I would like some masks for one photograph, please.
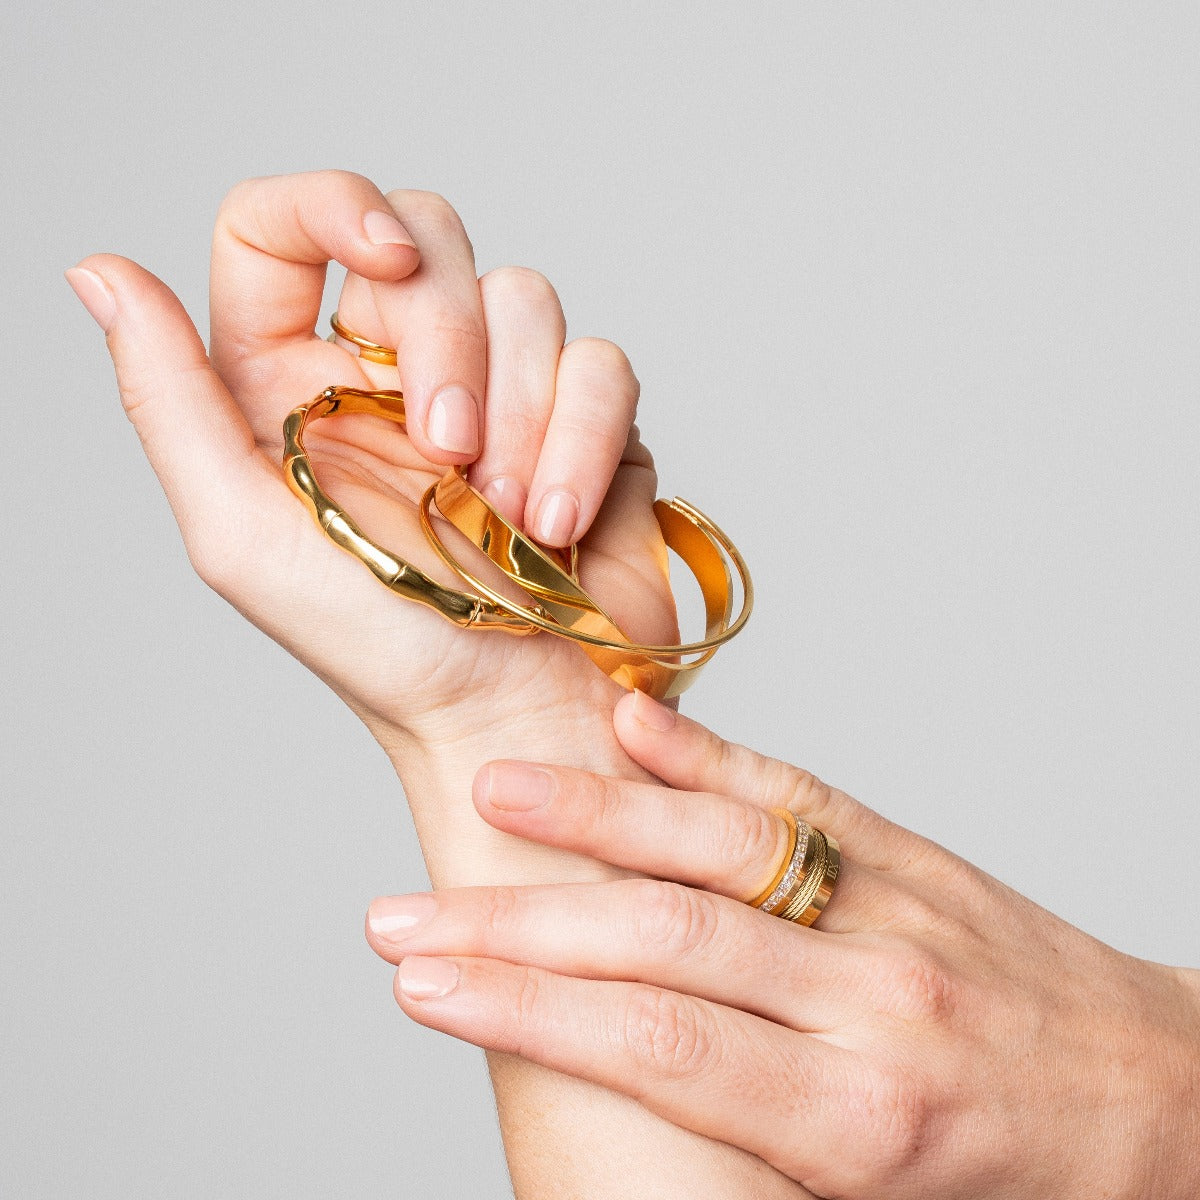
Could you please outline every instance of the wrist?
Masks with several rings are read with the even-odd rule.
[[[472,801],[472,782],[479,767],[497,758],[511,758],[573,766],[623,778],[650,778],[621,749],[612,727],[612,709],[624,691],[588,664],[568,657],[566,672],[552,669],[537,673],[522,686],[479,693],[453,705],[442,705],[424,715],[416,728],[400,729],[382,722],[367,722],[395,768],[408,800],[431,879],[436,887],[513,883],[534,883],[616,878],[625,872],[567,852],[529,842],[491,828],[479,816]]]

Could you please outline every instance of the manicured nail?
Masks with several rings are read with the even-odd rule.
[[[570,545],[579,514],[579,503],[572,494],[564,490],[555,490],[545,495],[539,505],[534,525],[534,532],[537,539],[545,545],[563,547]]]
[[[432,958],[409,957],[402,960],[399,966],[397,976],[399,987],[406,997],[417,1000],[425,1000],[443,997],[453,990],[459,980],[460,972],[456,962]]]
[[[493,763],[488,766],[484,783],[484,793],[487,800],[492,806],[503,811],[528,811],[545,806],[554,798],[557,788],[555,777],[549,772],[541,768],[515,763]]]
[[[393,215],[384,211],[372,210],[363,217],[363,228],[368,240],[375,245],[401,245],[415,248],[415,244],[399,220]]]
[[[418,894],[406,896],[382,897],[373,900],[369,907],[367,920],[371,932],[380,939],[392,943],[400,943],[433,917],[437,910],[437,902],[434,896],[427,894]]]
[[[106,334],[116,315],[116,303],[114,295],[102,277],[90,269],[75,267],[65,271],[65,278],[89,313]]]
[[[431,441],[441,449],[454,454],[477,454],[480,448],[477,405],[470,391],[461,385],[454,384],[443,388],[435,396],[430,406],[428,422],[428,434]]]
[[[652,698],[641,690],[635,691],[632,706],[634,719],[647,728],[657,732],[666,732],[676,725],[676,713]]]
[[[491,481],[481,489],[483,495],[502,516],[515,526],[520,527],[527,500],[525,489],[518,480],[507,476],[501,476]]]

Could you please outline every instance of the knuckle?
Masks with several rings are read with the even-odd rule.
[[[498,301],[518,304],[527,307],[543,307],[548,304],[558,305],[558,295],[548,278],[536,269],[520,266],[506,266],[491,270],[480,278],[479,283],[485,302]]]
[[[570,793],[580,824],[587,830],[589,840],[601,853],[612,848],[612,844],[622,826],[623,798],[619,787],[605,777],[582,773],[573,777]]]
[[[637,987],[627,1005],[624,1016],[624,1040],[638,1062],[652,1073],[678,1079],[689,1079],[710,1069],[717,1046],[715,1031],[708,1020],[701,1018],[699,1006],[675,993],[645,985]]]
[[[799,768],[792,768],[790,772],[790,799],[789,806],[815,822],[819,823],[821,816],[829,807],[832,796],[832,788],[810,772]]]
[[[244,579],[244,559],[237,549],[236,543],[205,527],[190,527],[183,530],[185,547],[190,564],[201,581],[213,591],[224,598],[231,599],[237,592]]]
[[[466,232],[459,214],[446,198],[432,191],[398,189],[388,193],[386,198],[393,207],[402,211],[404,215],[403,219],[419,222],[424,228],[436,235],[466,238]]]
[[[910,1072],[893,1064],[871,1071],[848,1098],[850,1125],[869,1132],[865,1142],[870,1148],[870,1156],[860,1164],[859,1188],[873,1192],[881,1184],[912,1173],[927,1154],[933,1122],[932,1104],[928,1093]]]
[[[513,997],[511,1016],[515,1037],[514,1053],[525,1056],[540,1039],[538,1028],[543,1003],[541,977],[536,970],[526,967],[521,969]]]
[[[486,346],[486,335],[482,326],[469,313],[443,313],[431,323],[431,331],[438,339],[464,351],[482,353]]]
[[[635,909],[638,914],[636,934],[644,945],[653,946],[663,954],[676,959],[685,958],[704,951],[716,935],[718,920],[717,906],[711,896],[701,891],[665,881],[649,880],[644,883]]]
[[[503,941],[510,932],[519,902],[516,891],[512,886],[499,886],[488,889],[479,916],[479,933],[484,947]]]
[[[258,187],[262,183],[261,178],[256,177],[242,180],[235,184],[227,191],[218,208],[217,221],[218,225],[227,225],[230,214],[243,207],[248,194]]]
[[[606,339],[591,337],[581,337],[571,341],[568,347],[570,365],[577,371],[591,375],[608,383],[619,381],[622,395],[631,397],[635,404],[640,394],[640,383],[625,352],[616,344]]]
[[[944,1024],[952,1017],[958,1006],[958,990],[951,974],[937,956],[921,946],[910,945],[892,954],[886,962],[879,1000],[884,1010],[900,1020],[929,1024]]]

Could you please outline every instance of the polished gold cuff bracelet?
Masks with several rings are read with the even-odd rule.
[[[322,530],[336,545],[360,559],[392,591],[430,607],[460,627],[498,629],[519,635],[544,631],[574,640],[605,673],[628,689],[638,688],[660,699],[680,695],[719,648],[744,626],[753,606],[753,590],[747,566],[731,540],[709,519],[682,499],[655,501],[654,510],[666,545],[678,555],[697,579],[704,601],[706,618],[705,638],[687,644],[651,645],[632,642],[579,583],[577,550],[555,551],[539,547],[505,519],[466,479],[462,468],[452,468],[422,496],[420,523],[431,545],[473,592],[445,587],[374,541],[319,487],[302,440],[309,421],[340,414],[366,414],[405,424],[403,393],[332,386],[288,415],[284,425],[284,469],[288,484],[303,501]],[[531,605],[517,605],[470,572],[444,544],[432,522],[434,504],[443,517],[532,599]],[[395,362],[395,352],[354,335],[334,319],[335,332],[375,362]],[[741,611],[732,619],[734,592],[730,563],[736,569],[742,592]]]

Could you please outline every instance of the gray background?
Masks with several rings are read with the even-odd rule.
[[[362,911],[372,894],[423,886],[423,868],[390,765],[336,698],[192,577],[164,501],[119,407],[102,339],[60,278],[63,269],[94,249],[129,253],[169,280],[204,326],[208,232],[221,195],[242,176],[331,166],[445,193],[462,212],[484,268],[511,262],[538,266],[558,285],[573,332],[610,336],[626,347],[644,384],[642,425],[662,464],[663,492],[690,496],[728,525],[754,568],[761,601],[747,634],[719,658],[686,707],[727,734],[803,763],[894,817],[940,840],[1095,934],[1134,954],[1200,965],[1197,915],[1200,520],[1200,253],[1200,12],[1194,4],[462,5],[155,5],[5,5],[3,78],[6,248],[4,614],[0,1193],[7,1197],[503,1195],[507,1185],[480,1054],[407,1023],[390,1000],[390,974],[361,940]]]

